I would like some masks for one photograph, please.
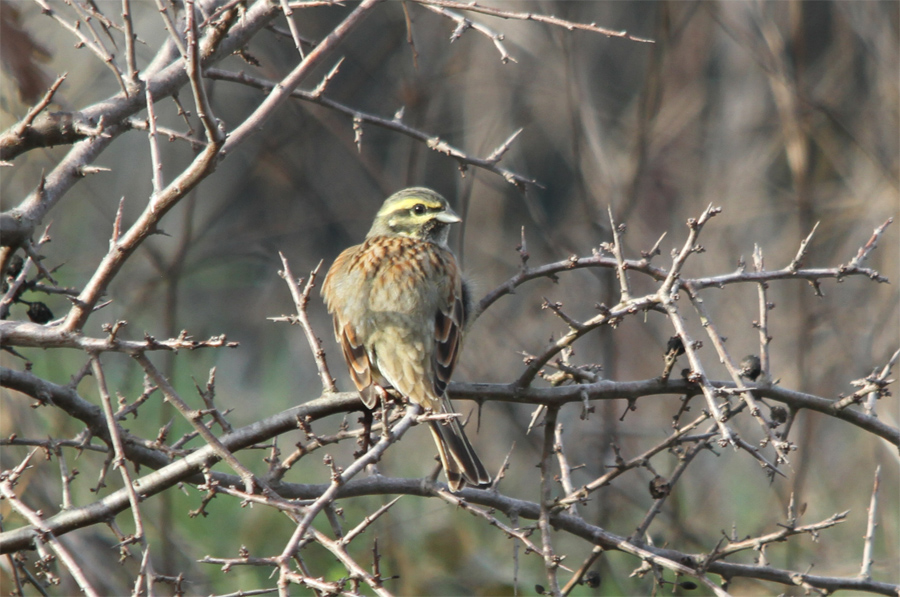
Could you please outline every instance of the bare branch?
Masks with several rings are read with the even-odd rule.
[[[608,205],[608,213],[613,239],[611,250],[616,260],[617,267],[616,272],[620,287],[620,303],[628,302],[631,298],[630,286],[627,275],[621,242],[621,236],[625,229],[625,225],[617,225],[613,217],[612,207]]]
[[[428,148],[451,157],[462,164],[474,166],[498,174],[515,186],[538,185],[537,181],[496,165],[495,160],[474,157],[448,143],[439,137],[408,126],[396,119],[389,119],[362,112],[324,97],[317,95],[316,91],[310,92],[295,89],[290,95],[291,97],[319,104],[349,116],[355,122],[371,124],[400,133],[425,143]],[[206,76],[212,79],[227,80],[249,85],[266,90],[281,89],[278,84],[242,73],[234,73],[220,69],[211,68],[206,71]]]
[[[565,28],[570,31],[575,29],[588,31],[602,34],[608,37],[619,37],[639,42],[654,43],[653,40],[633,36],[625,31],[615,31],[597,26],[595,23],[586,24],[573,22],[555,17],[533,13],[525,13],[513,12],[479,5],[474,2],[469,3],[450,0],[416,0],[420,3],[466,11],[470,11],[506,19],[526,20],[544,23]]]
[[[760,367],[763,380],[771,380],[770,367],[769,346],[772,339],[769,335],[768,330],[768,313],[771,307],[767,299],[767,293],[768,285],[765,281],[761,281],[757,285],[759,300],[759,320],[756,324],[759,330],[760,348]],[[764,261],[761,248],[755,244],[753,255],[754,268],[758,272],[764,271]]]
[[[501,61],[504,65],[511,61],[514,63],[518,62],[508,53],[503,43],[505,37],[484,25],[466,18],[454,11],[434,3],[426,2],[420,2],[423,7],[453,20],[457,25],[450,37],[451,43],[459,39],[466,30],[471,29],[477,31],[492,41],[492,42],[500,54]]]
[[[864,246],[860,248],[856,256],[849,263],[849,269],[854,269],[860,267],[862,262],[866,260],[871,252],[876,248],[878,240],[883,234],[889,225],[893,222],[893,218],[888,218],[884,223],[875,229],[871,237]]]
[[[13,127],[14,134],[21,137],[25,134],[27,129],[31,126],[35,119],[51,102],[53,97],[66,78],[68,73],[64,73],[58,77],[48,90],[39,103],[32,108],[28,112],[21,122]]]
[[[561,423],[558,423],[555,428],[554,435],[554,452],[556,453],[560,470],[560,482],[563,489],[568,496],[575,492],[571,478],[571,468],[569,465],[568,460],[565,454],[563,442],[563,427]],[[572,502],[568,507],[569,512],[574,515],[578,515],[576,503]]]
[[[157,122],[151,90],[148,85],[145,91],[147,106],[147,117],[151,165],[154,197],[160,193],[164,187],[162,166],[157,138]],[[118,241],[120,218],[117,218],[117,225],[114,237],[113,244]]]
[[[325,352],[318,337],[316,336],[307,314],[307,308],[310,298],[310,294],[315,285],[316,278],[322,266],[322,260],[311,273],[302,291],[299,286],[302,280],[298,283],[291,270],[287,259],[282,252],[278,252],[284,269],[280,274],[287,283],[297,310],[297,321],[303,329],[311,349],[312,349],[324,392],[337,392],[334,378],[331,375],[325,357]]]
[[[133,24],[131,14],[130,0],[122,0],[122,15],[124,26],[126,49],[126,60],[127,70],[126,75],[131,91],[137,91],[141,86],[135,53],[135,43],[136,35],[133,29]]]
[[[337,26],[309,53],[291,73],[282,80],[243,123],[232,131],[222,150],[227,153],[242,142],[244,138],[260,128],[261,123],[288,98],[298,85],[304,80],[311,70],[323,60],[334,48],[381,0],[362,0],[358,7]]]
[[[165,396],[167,401],[172,404],[203,438],[229,466],[241,476],[245,489],[249,493],[253,493],[255,484],[265,491],[271,492],[266,483],[258,478],[248,469],[237,460],[224,444],[216,438],[202,422],[202,413],[189,407],[180,397],[168,381],[149,360],[143,353],[132,355],[147,374],[161,390]]]
[[[542,454],[540,464],[541,481],[540,485],[541,491],[539,526],[541,532],[542,548],[541,552],[544,562],[549,585],[549,593],[555,597],[561,595],[557,574],[561,559],[554,552],[551,534],[550,519],[550,514],[553,504],[551,498],[551,462],[554,449],[554,435],[557,423],[558,408],[551,407],[547,409],[544,421],[544,437]]]
[[[281,9],[284,14],[286,20],[295,46],[302,58],[305,56],[302,48],[302,40],[293,17],[293,11],[287,0],[279,0]]]
[[[398,440],[414,424],[416,419],[422,413],[422,407],[412,403],[407,407],[405,417],[392,427],[389,433],[383,436],[376,445],[346,468],[343,472],[335,476],[328,488],[309,508],[295,530],[290,540],[279,557],[279,566],[283,574],[287,569],[287,565],[316,515],[334,498],[341,487],[370,464],[377,462],[383,452],[392,444]]]
[[[221,144],[224,140],[224,134],[217,125],[205,87],[203,83],[200,62],[199,33],[195,21],[194,0],[185,0],[187,53],[184,59],[189,80],[195,103],[197,115],[203,126],[208,143]]]
[[[180,55],[185,59],[187,55],[187,50],[184,39],[176,27],[169,12],[169,6],[166,5],[165,0],[155,0],[158,9],[170,38],[178,49]]]
[[[95,40],[89,39],[83,32],[80,26],[80,21],[76,21],[72,23],[68,21],[57,11],[52,9],[46,2],[46,0],[34,0],[41,8],[42,13],[49,16],[78,38],[77,48],[86,47],[94,53],[105,64],[106,64],[114,75],[122,91],[128,96],[128,90],[122,77],[122,74],[118,67],[115,63],[114,58],[106,49],[95,35]],[[93,32],[92,28],[88,22],[88,28]],[[77,7],[77,3],[71,4]]]
[[[20,514],[32,525],[39,530],[34,541],[39,545],[48,545],[72,575],[82,592],[91,597],[96,597],[100,594],[94,589],[85,576],[81,568],[69,552],[45,526],[43,521],[38,514],[23,503],[14,492],[13,485],[15,477],[0,478],[0,495]]]
[[[880,483],[880,465],[875,468],[874,481],[870,503],[868,510],[866,533],[864,537],[864,544],[861,568],[860,567],[859,577],[864,580],[872,580],[871,569],[874,562],[873,551],[875,536],[875,530],[877,525],[878,494]]]
[[[802,265],[808,250],[809,244],[819,225],[818,221],[809,234],[800,244],[799,250],[794,258],[788,266],[789,271],[797,271]]]

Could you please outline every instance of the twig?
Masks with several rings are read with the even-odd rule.
[[[613,242],[611,250],[616,260],[616,272],[620,287],[620,303],[625,303],[631,299],[630,287],[627,275],[621,242],[621,235],[625,229],[625,224],[617,225],[614,219],[611,205],[608,205],[608,212],[613,238]]]
[[[543,558],[548,580],[550,594],[557,597],[561,594],[557,575],[557,571],[561,559],[554,553],[552,541],[550,522],[550,512],[553,505],[551,501],[551,482],[552,478],[551,465],[552,456],[554,451],[554,436],[558,412],[558,408],[549,407],[545,416],[543,449],[540,465],[541,478],[540,483],[540,514],[538,523],[541,532],[542,546],[541,554]]]
[[[771,381],[769,347],[772,339],[768,333],[768,313],[771,307],[767,299],[767,294],[768,284],[764,281],[760,281],[757,285],[759,301],[759,321],[755,323],[759,331],[760,351],[760,364],[762,379],[766,381]],[[764,261],[761,248],[755,244],[754,247],[753,257],[754,267],[757,272],[761,272],[765,271]]]
[[[253,493],[254,483],[271,494],[271,490],[265,482],[255,476],[250,470],[243,466],[227,448],[211,432],[202,422],[202,412],[189,408],[168,381],[143,353],[135,353],[133,357],[165,395],[167,401],[172,404],[193,427],[199,434],[233,470],[239,474],[248,493]]]
[[[371,124],[400,133],[424,143],[428,148],[452,158],[461,164],[470,165],[502,176],[506,181],[515,186],[538,185],[537,181],[502,167],[487,159],[474,157],[446,142],[438,136],[429,134],[404,124],[396,118],[384,118],[360,111],[325,97],[316,95],[316,91],[310,92],[297,89],[290,93],[290,97],[319,104],[349,116],[355,122]],[[209,67],[206,71],[207,78],[225,80],[252,86],[264,90],[276,90],[279,84],[242,73],[237,73]]]
[[[281,9],[287,21],[288,25],[294,44],[302,59],[305,56],[302,48],[302,41],[296,24],[293,19],[293,13],[292,9],[288,3],[288,0],[279,0]]]
[[[52,450],[64,447],[77,449],[79,452],[85,450],[93,452],[105,453],[109,450],[104,446],[93,444],[84,444],[82,440],[75,439],[65,440],[20,438],[18,437],[8,438],[0,438],[0,446],[27,446],[40,447],[46,450]]]
[[[888,362],[876,376],[877,379],[886,381],[891,372],[892,368],[897,362],[900,357],[900,349],[898,349],[891,357]],[[875,391],[869,392],[864,407],[865,413],[873,417],[875,414],[875,404],[880,397],[882,396],[883,392],[877,390]]]
[[[41,8],[42,13],[50,16],[66,29],[78,38],[79,42],[75,47],[81,47],[85,46],[98,56],[102,62],[108,66],[113,73],[120,87],[126,96],[128,96],[128,90],[125,84],[119,69],[115,64],[114,59],[102,45],[89,39],[82,31],[78,21],[73,24],[64,19],[59,13],[51,8],[46,2],[46,0],[34,0]]]
[[[667,235],[668,231],[664,231],[660,236],[653,246],[649,251],[641,251],[642,258],[643,256],[642,262],[648,265],[652,259],[654,257],[661,254],[660,245]]]
[[[515,539],[525,546],[525,554],[532,553],[541,556],[542,550],[530,540],[529,536],[533,530],[533,526],[525,531],[510,527],[502,522],[489,512],[483,509],[475,507],[460,497],[442,489],[436,489],[434,494],[456,507],[465,510],[474,516],[482,518],[487,521],[490,525],[499,529],[511,538]]]
[[[109,250],[112,250],[118,242],[121,235],[122,227],[122,221],[124,210],[125,196],[123,195],[120,199],[117,210],[112,233],[109,244]]]
[[[323,78],[317,86],[315,87],[311,93],[312,97],[317,99],[322,97],[326,89],[329,84],[337,74],[344,61],[344,57],[341,57],[332,68]],[[295,90],[296,94],[299,90]]]
[[[788,537],[800,534],[809,534],[814,537],[818,537],[818,531],[829,528],[845,521],[849,510],[841,513],[836,513],[824,520],[813,524],[797,526],[790,521],[785,525],[780,525],[780,530],[769,534],[750,538],[740,541],[730,542],[724,547],[717,548],[714,552],[707,557],[707,562],[718,560],[738,552],[750,549],[759,550],[761,546],[771,543],[782,542]]]
[[[551,359],[586,334],[602,325],[616,323],[626,316],[651,309],[658,309],[658,298],[655,294],[633,299],[626,303],[618,305],[615,309],[609,309],[604,306],[599,314],[586,321],[581,323],[558,339],[549,343],[541,354],[527,359],[525,369],[518,379],[512,383],[514,387],[523,389],[529,386],[540,371]]]
[[[501,63],[505,64],[511,61],[514,63],[518,62],[508,53],[503,43],[504,36],[494,31],[488,27],[482,24],[469,19],[452,10],[434,3],[420,2],[423,7],[451,19],[457,23],[457,27],[450,36],[451,43],[459,39],[467,29],[472,29],[480,33],[490,39],[500,54]]]
[[[224,594],[215,595],[214,597],[253,597],[259,595],[264,595],[278,592],[278,588],[269,588],[267,589],[263,589],[241,590],[237,592]]]
[[[813,227],[811,231],[807,237],[801,241],[797,254],[787,267],[791,271],[797,271],[802,265],[804,259],[805,259],[809,245],[819,225],[818,221]]]
[[[563,506],[580,501],[585,501],[589,494],[604,486],[608,485],[611,481],[628,470],[641,466],[656,454],[671,447],[680,441],[691,431],[710,418],[709,414],[702,414],[689,424],[677,430],[664,440],[649,449],[629,460],[612,466],[612,470],[608,472],[557,501],[558,506]],[[705,435],[699,439],[704,442],[712,436]]]
[[[497,491],[498,488],[501,481],[504,477],[509,467],[510,460],[516,444],[517,443],[513,442],[502,463],[489,488],[490,491]]]
[[[603,554],[604,550],[601,546],[596,546],[592,549],[591,553],[562,589],[562,594],[564,597],[568,595],[578,584],[582,584],[583,580],[582,580],[599,557]]]
[[[54,83],[50,87],[38,104],[31,108],[21,122],[14,127],[14,134],[21,137],[31,125],[36,117],[51,103],[53,97],[66,78],[68,73],[64,73],[58,77]]]
[[[339,24],[312,50],[306,56],[294,70],[286,76],[245,120],[231,132],[222,149],[227,153],[233,148],[241,144],[246,137],[260,128],[262,122],[279,106],[284,102],[309,73],[348,34],[381,0],[362,0],[360,4]]]
[[[571,469],[565,455],[562,434],[563,436],[563,425],[560,423],[556,425],[554,435],[554,450],[557,456],[560,473],[560,483],[567,496],[574,493],[571,477]],[[568,507],[571,514],[576,515],[578,514],[576,505],[573,501]]]
[[[197,185],[214,169],[222,140],[216,137],[215,142],[211,142],[195,158],[191,164],[164,189],[152,198],[145,210],[129,230],[103,258],[88,283],[77,298],[73,300],[74,305],[57,331],[62,337],[78,332],[84,326],[94,307],[104,292],[108,284],[125,262],[141,244],[144,240],[157,231],[156,225],[165,214],[183,197]],[[103,145],[96,141],[93,145]]]
[[[127,491],[135,525],[135,535],[130,539],[141,543],[144,553],[148,553],[148,547],[142,519],[139,507],[140,499],[136,492],[131,478],[127,468],[125,453],[114,413],[110,396],[106,383],[105,375],[98,356],[92,354],[91,359],[93,372],[101,399],[102,406],[114,453],[113,467],[118,468],[123,479],[124,485]]]
[[[861,266],[862,262],[866,260],[871,252],[876,248],[878,240],[883,234],[887,227],[893,222],[893,217],[889,218],[881,225],[874,230],[873,234],[864,246],[859,249],[857,255],[849,262],[849,268],[856,268]]]
[[[210,102],[203,82],[200,61],[199,36],[195,21],[194,0],[185,0],[187,50],[187,54],[184,59],[196,107],[197,115],[203,126],[207,140],[211,143],[223,142],[224,134],[217,126]]]
[[[118,352],[130,354],[137,352],[191,350],[202,348],[236,348],[240,343],[229,341],[225,335],[213,336],[204,340],[196,340],[184,330],[177,337],[161,340],[147,334],[142,341],[125,340],[117,338],[96,338],[77,333],[67,334],[55,326],[36,336],[32,325],[18,321],[0,322],[0,334],[7,345],[30,346],[46,348],[75,348],[91,352]],[[73,300],[78,306],[78,298]]]
[[[864,378],[851,381],[850,384],[860,388],[847,396],[843,396],[838,400],[833,403],[833,410],[837,412],[843,410],[853,404],[862,402],[863,398],[867,398],[867,402],[872,404],[872,409],[874,409],[874,402],[879,398],[888,393],[887,386],[894,381],[886,377],[890,372],[891,365],[896,359],[897,355],[900,350],[897,351],[887,366],[879,373],[876,371]]]
[[[92,18],[100,22],[102,28],[107,37],[114,48],[118,49],[115,39],[110,30],[124,31],[123,26],[117,24],[100,12],[99,8],[94,0],[86,0],[80,7],[84,12],[86,20]]]
[[[112,60],[115,56],[110,53],[104,42],[98,34],[93,24],[93,18],[97,13],[92,10],[90,15],[86,11],[87,6],[80,3],[74,0],[63,0],[64,3],[69,6],[76,12],[79,19],[75,21],[75,26],[81,28],[82,24],[87,28],[98,48],[102,49],[104,53],[108,56],[107,60]],[[114,49],[118,49],[114,39],[110,34],[101,20],[100,24],[106,34],[106,36],[111,43]]]
[[[405,416],[366,453],[356,460],[341,473],[335,476],[328,488],[308,509],[306,514],[298,525],[278,559],[280,569],[283,574],[288,571],[288,564],[303,537],[306,533],[315,517],[327,504],[333,500],[339,488],[369,465],[378,461],[385,450],[394,443],[414,424],[416,419],[422,413],[422,407],[412,403],[407,407]]]
[[[163,135],[170,141],[179,140],[189,144],[192,150],[197,151],[204,149],[207,145],[206,141],[193,136],[193,129],[189,130],[186,134],[167,127],[160,127],[157,122],[156,130],[159,135]],[[149,124],[147,119],[130,118],[125,122],[132,128],[138,130],[149,130]],[[172,99],[175,100],[175,95]]]
[[[636,528],[628,540],[632,543],[638,543],[647,531],[650,525],[655,518],[662,510],[662,506],[670,494],[671,490],[675,485],[687,467],[700,452],[708,447],[708,440],[698,442],[680,457],[678,464],[671,474],[668,479],[668,489],[659,497],[654,499],[654,502],[642,521]]]
[[[643,43],[654,43],[653,40],[633,36],[625,31],[616,31],[597,26],[595,23],[586,24],[569,21],[552,16],[533,13],[527,13],[513,12],[479,5],[473,1],[469,3],[450,0],[416,0],[421,3],[450,8],[459,10],[476,12],[505,19],[513,19],[539,22],[561,27],[570,31],[575,29],[589,31],[602,34],[608,37],[619,37]]]
[[[830,268],[808,268],[792,272],[787,269],[753,272],[740,271],[721,275],[689,279],[692,288],[699,291],[708,288],[721,288],[730,284],[774,282],[780,280],[803,280],[814,282],[824,279],[840,280],[849,275],[860,275],[885,284],[887,279],[874,270],[867,268],[841,266]],[[596,254],[588,257],[573,257],[536,267],[524,267],[512,277],[485,295],[478,303],[471,317],[474,320],[497,300],[513,292],[524,283],[540,278],[556,279],[557,274],[584,268],[616,268],[616,259]],[[645,258],[641,260],[625,260],[626,269],[643,273],[658,281],[666,279],[670,275],[667,270],[649,264]]]
[[[512,134],[485,159],[488,163],[498,163],[511,147],[513,143],[519,136],[523,132],[524,128],[520,128]]]
[[[136,36],[133,29],[133,24],[131,15],[130,0],[122,0],[122,16],[124,24],[125,35],[127,76],[131,89],[135,91],[140,87],[139,71],[137,65],[135,51],[135,40]]]
[[[685,323],[672,299],[667,297],[664,301],[664,306],[676,331],[681,338],[691,366],[689,381],[696,383],[700,386],[708,408],[722,435],[721,443],[725,445],[733,442],[733,434],[725,422],[727,418],[723,413],[716,401],[716,391],[706,374],[696,349],[699,345],[694,342],[688,334]]]
[[[735,436],[734,441],[736,446],[744,450],[750,454],[765,468],[769,471],[771,475],[777,474],[786,478],[786,475],[773,464],[763,457],[758,448],[748,443],[739,436]],[[783,459],[778,460],[783,462]]]
[[[152,198],[159,194],[164,187],[162,166],[157,139],[157,122],[152,95],[149,85],[145,89],[148,118],[148,136],[149,140],[153,190]],[[116,225],[116,232],[118,232],[121,220],[117,216]],[[114,243],[118,240],[118,234],[114,234]]]
[[[875,530],[877,526],[878,493],[880,484],[880,464],[875,469],[874,481],[870,503],[868,510],[866,533],[864,539],[862,562],[859,574],[859,578],[866,580],[871,580],[871,569],[874,562],[873,556],[873,552],[875,536]]]
[[[50,531],[45,528],[41,517],[27,506],[18,498],[13,489],[13,478],[2,478],[0,482],[0,495],[7,500],[11,507],[20,514],[32,525],[39,530],[35,541],[36,545],[47,545],[53,551],[73,577],[81,590],[89,597],[98,597],[99,594],[88,581],[79,565],[67,550]]]
[[[376,520],[390,509],[395,504],[404,496],[398,496],[382,506],[372,514],[366,516],[362,522],[352,529],[341,538],[341,542],[343,545],[347,545],[356,537],[362,533]]]
[[[671,293],[676,287],[676,281],[681,274],[682,268],[686,260],[692,254],[703,249],[697,245],[699,234],[705,224],[713,217],[721,213],[722,209],[709,204],[698,219],[691,218],[686,222],[689,229],[689,235],[681,250],[675,255],[672,266],[668,273],[659,290],[660,295],[665,295]]]
[[[43,256],[38,254],[36,248],[41,246],[45,241],[43,238],[36,246],[30,241],[24,243],[22,247],[24,251],[35,265],[42,276],[55,285],[59,284],[53,277],[51,273],[43,264]]]
[[[41,246],[50,240],[49,232],[52,225],[48,225],[41,236],[37,243],[33,243],[30,239],[23,243],[23,248],[28,258],[24,262],[21,270],[0,300],[0,319],[4,319],[8,316],[10,308],[14,301],[19,297],[23,287],[26,283],[32,263],[42,272],[47,271],[40,262],[41,260],[37,252]],[[57,284],[50,276],[48,271],[48,279],[55,285]]]
[[[361,579],[378,595],[382,597],[392,597],[392,594],[382,586],[381,579],[374,576],[361,567],[347,552],[342,541],[333,541],[316,529],[312,528],[310,531],[317,542],[330,551],[343,563],[352,578]]]
[[[572,331],[578,332],[584,328],[584,324],[581,323],[567,315],[562,309],[562,303],[549,301],[546,297],[544,297],[541,305],[541,309],[547,309],[551,311],[561,319],[569,328]]]
[[[56,441],[48,440],[48,442],[51,446],[50,448],[57,458],[59,464],[61,480],[63,502],[62,507],[64,510],[72,507],[71,490],[71,485],[75,475],[69,473],[67,463],[63,451],[59,449],[59,445]]]
[[[20,272],[12,282],[0,300],[0,316],[4,319],[8,316],[10,307],[19,296],[27,280],[28,275],[32,265],[34,263],[30,256],[24,262]]]
[[[224,433],[229,433],[233,431],[231,424],[225,418],[218,408],[216,408],[214,403],[215,391],[215,387],[216,367],[211,367],[205,389],[201,389],[195,382],[195,386],[207,409]]]
[[[719,427],[723,443],[733,443],[732,433],[724,423],[725,418],[716,402],[715,391],[706,375],[702,364],[696,352],[697,347],[688,334],[684,321],[675,304],[674,296],[677,291],[676,281],[678,281],[684,263],[691,254],[702,250],[697,241],[703,226],[713,217],[721,212],[721,208],[715,208],[710,203],[697,220],[690,218],[687,223],[689,230],[688,238],[680,251],[675,255],[671,269],[659,289],[657,295],[676,331],[681,338],[690,363],[692,380],[699,384],[706,399],[708,407]]]
[[[185,58],[187,54],[187,50],[183,39],[179,33],[168,11],[169,7],[166,4],[165,0],[155,0],[159,12],[169,35],[178,50],[180,55]]]
[[[314,356],[315,361],[324,392],[337,392],[334,378],[331,375],[325,357],[325,352],[310,323],[307,312],[307,308],[310,298],[310,294],[315,285],[316,278],[322,266],[322,260],[311,273],[302,290],[300,288],[297,278],[293,275],[287,259],[283,253],[279,252],[283,267],[283,271],[279,272],[281,276],[287,283],[297,311],[297,320],[303,329]]]
[[[688,291],[691,302],[698,314],[701,322],[707,333],[719,357],[720,362],[724,364],[735,384],[741,385],[741,372],[735,364],[709,314],[702,299],[691,289],[687,282],[684,286]],[[748,404],[750,414],[756,419],[767,441],[775,448],[778,462],[788,463],[788,454],[791,448],[789,442],[779,439],[773,431],[773,426],[757,403],[753,391],[747,390],[740,394],[741,399]],[[751,451],[762,462],[774,472],[783,475],[778,469],[763,458],[755,448]]]

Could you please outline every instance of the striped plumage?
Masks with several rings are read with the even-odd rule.
[[[452,407],[445,393],[459,355],[466,314],[467,293],[455,258],[447,245],[450,224],[461,221],[442,196],[426,188],[409,188],[394,194],[382,205],[364,242],[343,251],[328,270],[321,292],[334,319],[335,335],[341,347],[353,381],[367,407],[375,408],[380,388],[391,388],[433,413],[452,413]],[[468,440],[457,418],[447,422],[430,424],[451,489],[455,491],[467,485],[486,485],[491,480]]]

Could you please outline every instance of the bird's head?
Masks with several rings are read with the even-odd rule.
[[[461,218],[452,210],[444,197],[432,190],[421,187],[415,187],[402,190],[388,197],[377,214],[367,237],[382,236],[401,236],[436,243],[444,247],[447,243],[449,232],[449,224],[461,222]]]

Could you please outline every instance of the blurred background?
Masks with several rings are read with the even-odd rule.
[[[523,228],[532,266],[587,254],[611,239],[607,209],[627,225],[625,257],[638,258],[666,232],[656,264],[665,267],[688,233],[684,223],[711,203],[724,209],[701,233],[706,252],[690,257],[686,276],[732,273],[760,245],[768,268],[784,268],[817,222],[805,266],[830,268],[849,261],[884,220],[898,215],[900,127],[900,3],[886,2],[485,2],[506,10],[548,14],[656,40],[651,44],[541,24],[468,15],[502,35],[513,62],[503,63],[491,40],[471,29],[451,44],[455,22],[411,2],[383,3],[302,87],[311,90],[341,57],[345,58],[325,96],[368,114],[391,118],[402,109],[402,121],[477,157],[486,157],[518,129],[523,129],[500,165],[540,182],[523,193],[496,174],[469,167],[462,175],[455,161],[404,135],[364,124],[358,149],[351,118],[320,106],[292,100],[162,221],[167,236],[152,237],[120,273],[108,292],[114,303],[93,317],[85,331],[100,337],[102,324],[125,318],[127,337],[227,334],[240,348],[151,355],[186,398],[217,366],[217,401],[237,427],[320,395],[315,366],[301,329],[266,320],[293,311],[277,251],[301,276],[363,238],[382,199],[405,186],[428,185],[446,196],[465,220],[453,242],[481,296],[517,273]],[[875,579],[898,582],[898,451],[882,440],[821,414],[803,412],[790,433],[797,446],[787,477],[770,482],[746,452],[701,453],[682,478],[649,533],[657,544],[702,553],[713,548],[723,532],[741,537],[775,531],[793,492],[808,524],[847,509],[849,519],[814,542],[805,536],[767,550],[770,565],[846,577],[858,572],[874,470],[881,463],[883,503],[875,554]],[[898,298],[898,227],[894,223],[866,264],[892,279],[890,286],[859,277],[823,282],[824,299],[800,280],[771,283],[772,374],[784,386],[830,399],[854,391],[848,383],[881,368],[900,345]],[[513,563],[513,545],[482,523],[439,502],[406,498],[366,533],[379,538],[383,572],[401,576],[388,587],[401,595],[512,594],[515,574],[525,594],[546,580],[541,560],[530,554]],[[218,498],[209,509],[220,521],[187,518],[201,494],[188,487],[183,493],[152,498],[142,506],[158,571],[187,574],[191,595],[270,587],[266,570],[236,568],[227,575],[195,561],[205,555],[236,558],[240,543],[259,556],[278,554],[293,529],[281,515]],[[537,354],[566,328],[541,302],[559,301],[568,315],[583,321],[619,298],[614,273],[597,268],[534,281],[494,304],[473,326],[454,379],[461,381],[509,383],[521,374],[524,354]],[[53,241],[42,249],[62,286],[81,288],[107,249],[118,202],[124,197],[126,225],[143,210],[152,189],[147,133],[122,135],[95,163],[112,171],[83,179],[47,218]],[[69,72],[54,109],[80,110],[118,92],[111,72],[31,2],[0,3],[3,26],[2,129],[19,121],[59,73]],[[630,458],[667,437],[679,396],[645,398],[622,420],[625,401],[603,401],[586,421],[575,404],[560,413],[576,486],[600,476],[613,461],[613,442]],[[654,313],[595,331],[575,345],[574,364],[598,364],[609,380],[644,379],[660,375],[665,342],[675,332],[663,316]],[[511,468],[501,489],[517,498],[537,500],[541,433],[524,434],[533,409],[523,405],[486,404],[473,440],[487,465],[496,470],[514,444]],[[704,292],[707,307],[736,360],[759,351],[757,287],[734,285]],[[627,537],[652,505],[646,470],[621,477],[580,509],[586,520]],[[27,399],[3,389],[1,434],[37,438],[74,436],[81,428],[58,411],[29,408]],[[246,48],[258,67],[234,55],[217,66],[279,81],[298,61],[289,37],[267,29]],[[0,171],[0,208],[15,207],[69,149],[59,147],[31,152]],[[647,594],[653,580],[627,578],[639,561],[615,552],[601,559],[599,589],[577,588],[574,594]],[[380,465],[386,475],[422,476],[431,470],[431,437],[417,428]],[[216,80],[208,85],[216,116],[232,129],[260,103],[262,91]],[[64,385],[88,360],[79,352],[23,350],[38,376]],[[146,65],[166,37],[154,3],[134,2],[140,66]],[[172,439],[189,430],[185,421],[153,399],[127,427],[151,439],[173,418]],[[297,10],[299,33],[318,42],[350,11],[349,6]],[[103,357],[113,388],[131,400],[141,392],[142,374],[126,355]],[[351,389],[323,306],[317,296],[310,311],[341,389]],[[35,475],[26,493],[34,507],[58,508],[58,474]],[[694,314],[683,306],[711,379],[727,378]],[[100,556],[93,572],[114,593],[135,574]],[[166,181],[178,174],[193,157],[185,143],[162,144]],[[101,458],[82,455],[75,503],[88,503]],[[316,454],[288,473],[287,481],[326,482],[328,471]],[[591,547],[560,535],[558,549],[575,569]],[[94,527],[65,536],[65,542],[95,546],[115,539]],[[371,498],[345,504],[348,526],[383,502]],[[161,126],[185,129],[172,100],[157,103]],[[897,427],[898,401],[894,396],[879,402],[878,417]],[[738,595],[789,589],[739,580],[730,588]],[[663,453],[652,462],[662,476],[678,465],[677,455]],[[737,421],[737,430],[753,444],[761,435],[755,421]],[[3,448],[3,468],[19,463],[26,448]],[[69,307],[65,298],[41,297],[58,317]],[[261,452],[241,455],[243,463],[264,471]],[[86,378],[78,391],[97,403],[94,381]],[[328,450],[346,466],[353,445]],[[650,282],[632,273],[636,293],[653,291]],[[309,561],[328,566],[329,554],[312,552]],[[3,353],[3,366],[21,368],[21,360]],[[287,452],[299,433],[278,439]],[[11,317],[24,320],[26,307],[18,305]],[[320,434],[337,427],[337,420],[321,424]]]

